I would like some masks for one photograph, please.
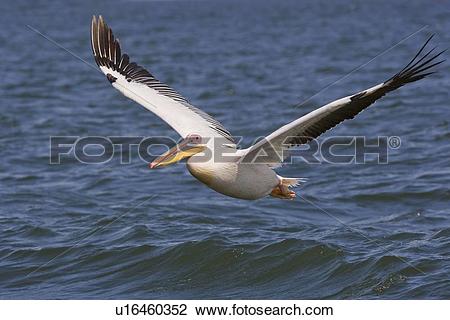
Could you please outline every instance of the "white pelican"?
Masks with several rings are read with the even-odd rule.
[[[434,48],[426,53],[422,54],[431,37],[426,42],[417,54],[402,70],[386,81],[370,88],[332,102],[305,115],[292,122],[285,125],[247,149],[238,150],[232,136],[222,124],[206,113],[190,104],[187,99],[171,88],[158,80],[144,68],[131,61],[128,55],[121,52],[120,44],[101,16],[97,19],[94,15],[91,26],[91,44],[96,63],[112,85],[124,95],[140,104],[158,116],[174,129],[183,138],[181,142],[156,159],[150,164],[150,168],[162,167],[187,158],[187,168],[192,175],[215,191],[232,197],[244,199],[258,199],[269,195],[283,199],[295,199],[295,192],[289,189],[298,185],[301,179],[281,177],[272,169],[287,157],[283,149],[306,143],[345,120],[353,118],[359,113],[387,93],[396,89],[407,83],[417,81],[432,73],[429,69],[445,61],[434,62],[443,53],[432,54]],[[214,155],[226,153],[227,161],[220,160]],[[213,155],[205,160],[205,154]],[[262,152],[264,156],[258,158]]]

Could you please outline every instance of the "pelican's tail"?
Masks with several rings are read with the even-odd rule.
[[[281,185],[288,187],[288,188],[291,187],[293,188],[298,186],[306,182],[307,180],[307,178],[291,178],[283,177],[279,176],[279,177],[281,181]]]
[[[296,187],[305,182],[306,182],[307,179],[303,178],[289,178],[278,176],[279,181],[280,181],[278,186],[271,191],[270,195],[277,198],[292,200],[295,199],[296,195],[294,191],[290,190],[290,188],[292,188]]]

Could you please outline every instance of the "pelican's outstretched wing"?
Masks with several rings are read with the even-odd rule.
[[[156,79],[153,75],[142,67],[133,62],[130,62],[129,56],[121,52],[120,44],[113,34],[112,30],[108,26],[100,15],[97,21],[95,15],[92,20],[91,29],[91,44],[96,63],[112,85],[127,97],[137,102],[154,113],[167,123],[183,137],[193,133],[199,134],[204,137],[210,138],[217,137],[225,138],[234,144],[233,139],[228,131],[219,122],[209,115],[201,110],[193,106],[182,96],[177,92],[165,84]]]
[[[241,155],[241,162],[253,162],[266,163],[275,166],[281,162],[287,157],[288,153],[286,149],[306,143],[345,120],[354,118],[359,113],[387,93],[396,89],[408,83],[419,80],[433,73],[430,69],[446,60],[436,61],[436,59],[446,50],[433,54],[436,47],[423,54],[422,53],[432,37],[432,35],[414,57],[401,71],[388,80],[382,83],[368,89],[332,102],[307,114],[300,118],[280,128],[254,145],[247,149],[238,151]]]

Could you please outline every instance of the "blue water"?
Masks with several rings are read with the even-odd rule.
[[[307,200],[285,201],[268,197],[254,202],[232,199],[210,190],[190,176],[183,164],[152,171],[139,159],[126,166],[114,161],[99,165],[83,165],[69,158],[60,165],[49,165],[49,136],[62,136],[177,135],[159,119],[112,89],[105,77],[30,29],[35,28],[92,65],[89,32],[91,15],[102,13],[130,56],[223,123],[233,134],[246,137],[243,145],[326,103],[383,81],[403,67],[431,33],[437,33],[432,43],[449,48],[450,5],[448,1],[205,1],[17,1],[0,4],[2,14],[0,30],[2,65],[0,132],[0,298],[137,298],[142,299],[173,298],[399,299],[450,298],[450,192],[449,63],[442,65],[438,74],[394,92],[357,117],[324,135],[358,135],[373,141],[379,136],[398,136],[403,140],[400,148],[390,153],[387,166],[372,162],[348,165],[296,163],[277,170],[281,175],[306,177],[310,180],[297,191]],[[300,106],[295,106],[426,25],[426,28]]]

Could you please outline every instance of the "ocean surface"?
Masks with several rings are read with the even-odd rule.
[[[120,40],[124,52],[224,124],[235,136],[244,136],[242,147],[329,101],[363,90],[389,78],[407,63],[431,34],[436,33],[432,43],[443,49],[450,46],[450,1],[439,1],[209,1],[18,1],[0,3],[1,15],[0,191],[0,298],[5,299],[207,299],[256,298],[275,299],[450,299],[450,63],[439,66],[439,73],[388,95],[358,116],[321,136],[364,136],[372,144],[378,136],[401,137],[401,148],[389,150],[388,164],[379,164],[373,156],[363,164],[308,164],[301,160],[278,169],[280,175],[309,178],[298,190],[299,197],[293,202],[268,197],[257,201],[236,200],[214,192],[189,175],[184,163],[153,171],[131,151],[131,164],[120,164],[118,151],[111,162],[84,165],[68,154],[59,165],[49,164],[50,136],[179,136],[159,119],[113,89],[103,75],[96,70],[90,47],[90,21],[93,14],[102,14]]]

